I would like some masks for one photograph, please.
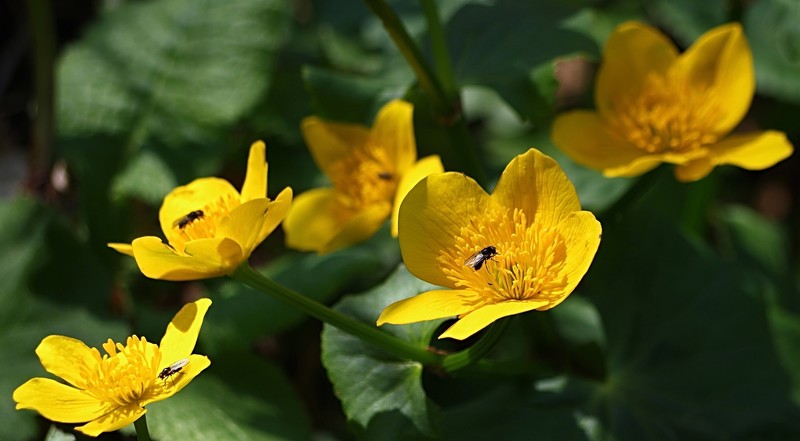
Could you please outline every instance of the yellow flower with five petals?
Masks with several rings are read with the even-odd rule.
[[[159,220],[168,244],[162,242],[161,238],[150,236],[137,238],[131,244],[111,243],[107,245],[118,251],[134,257],[142,273],[149,278],[178,281],[211,278],[232,273],[253,251],[284,219],[292,202],[292,189],[287,187],[272,201],[267,196],[267,164],[265,160],[265,144],[259,140],[251,145],[245,180],[240,194],[227,180],[213,177],[197,179],[187,185],[176,188],[166,196],[159,212]]]
[[[436,154],[418,161],[413,126],[413,106],[406,101],[395,100],[385,104],[379,112],[371,129],[360,125],[324,121],[316,117],[307,117],[302,124],[302,132],[316,163],[333,184],[334,188],[318,188],[305,192],[297,197],[283,226],[286,236],[287,246],[300,250],[327,253],[369,239],[391,216],[392,234],[397,236],[397,218],[400,204],[408,191],[426,175],[443,171],[441,160]]]
[[[135,335],[127,338],[126,344],[115,343],[110,339],[102,345],[107,354],[101,355],[97,348],[90,348],[78,339],[53,334],[45,338],[35,350],[43,366],[48,372],[65,380],[69,385],[47,378],[33,378],[16,389],[12,395],[18,409],[33,409],[52,421],[67,423],[87,423],[75,429],[90,436],[117,430],[132,423],[146,413],[145,405],[168,398],[178,392],[210,365],[209,359],[202,355],[192,354],[204,317],[211,303],[210,299],[201,299],[183,307],[169,324],[161,343],[157,345]]]
[[[429,176],[416,185],[406,197],[400,209],[399,242],[403,259],[409,271],[420,279],[449,289],[432,290],[390,305],[381,313],[376,324],[403,324],[454,316],[460,319],[438,338],[465,339],[500,318],[533,310],[547,310],[561,303],[575,288],[590,266],[600,242],[601,225],[590,212],[582,211],[576,191],[556,162],[534,148],[510,161],[490,196],[474,180],[460,173],[449,172]],[[481,251],[485,252],[478,266],[470,258]]]
[[[714,28],[705,33],[684,53],[680,54],[668,38],[656,29],[638,22],[628,22],[617,27],[606,43],[603,62],[597,75],[595,93],[596,112],[578,110],[560,115],[553,124],[552,135],[554,143],[576,161],[589,167],[602,170],[606,177],[633,176],[643,174],[663,162],[676,164],[675,174],[678,180],[688,182],[702,179],[717,165],[729,164],[752,170],[765,169],[791,155],[794,150],[783,132],[771,131],[728,135],[739,123],[748,111],[755,89],[755,78],[751,51],[739,24],[728,24]]]

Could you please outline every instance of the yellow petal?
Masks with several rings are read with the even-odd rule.
[[[567,215],[581,209],[579,200],[574,187],[558,164],[551,158],[534,149],[530,149],[525,153],[514,158],[507,166],[500,178],[491,196],[492,200],[502,206],[510,209],[519,208],[525,213],[530,223],[537,223],[543,228],[556,225]]]
[[[95,437],[105,432],[112,432],[118,430],[131,424],[147,412],[137,404],[133,404],[125,407],[116,408],[111,412],[82,426],[76,427],[77,430],[87,435]]]
[[[400,100],[393,100],[383,106],[376,117],[371,134],[371,143],[386,151],[397,173],[401,175],[414,165],[417,154],[413,123],[413,107],[410,103]]]
[[[551,135],[554,143],[572,159],[577,162],[590,168],[603,171],[610,177],[617,176],[633,176],[644,173],[657,166],[661,161],[657,155],[651,155],[633,145],[606,125],[597,113],[589,111],[573,111],[559,115],[554,122]]]
[[[750,170],[761,170],[767,168],[788,157],[793,153],[793,147],[784,133],[775,131],[765,131],[752,133],[732,135],[717,144],[710,147],[710,154],[713,162],[718,165],[727,164],[733,165]]]
[[[565,242],[566,248],[565,264],[560,273],[552,275],[553,280],[566,275],[567,282],[563,289],[563,296],[556,301],[550,300],[543,308],[536,308],[542,310],[549,309],[561,303],[575,288],[588,270],[600,244],[602,230],[601,225],[591,212],[581,211],[570,215],[558,225],[557,230]]]
[[[328,122],[316,117],[308,117],[303,120],[301,128],[305,141],[317,165],[328,177],[333,177],[332,165],[341,159],[350,155],[353,149],[364,145],[369,141],[370,131],[365,127],[360,125]]]
[[[540,307],[548,303],[545,301],[534,301],[508,301],[484,306],[476,310],[469,313],[460,319],[443,333],[439,338],[450,338],[461,340],[468,338],[500,318],[526,312]]]
[[[212,177],[198,179],[187,185],[178,187],[169,193],[165,198],[159,212],[159,221],[163,232],[168,242],[178,249],[183,248],[184,240],[174,226],[176,221],[190,213],[199,209],[203,209],[206,205],[219,200],[240,199],[239,193],[228,181]]]
[[[133,242],[134,254],[138,265],[143,274],[149,278],[176,281],[194,280],[217,277],[226,274],[236,268],[243,259],[241,249],[235,241],[225,238],[204,239],[189,242],[186,247],[186,255],[179,255],[167,245],[162,243],[159,238],[150,236],[138,238]]]
[[[81,341],[70,337],[55,335],[51,335],[44,338],[37,348],[36,352],[44,368],[49,372],[63,379],[76,387],[83,389],[87,389],[83,371],[95,371],[100,361],[99,355]]]
[[[13,399],[17,404],[15,409],[31,409],[36,411],[46,418],[56,422],[75,423],[89,421],[100,417],[110,411],[108,406],[86,392],[63,384],[48,378],[33,378],[16,389],[13,393]]]
[[[709,158],[705,157],[703,158],[696,159],[685,164],[676,165],[674,173],[677,180],[681,182],[693,182],[701,179],[708,175],[713,170],[714,165]]]
[[[248,258],[251,253],[260,242],[257,242],[268,210],[269,203],[268,199],[263,198],[250,200],[235,208],[220,222],[217,232],[217,237],[226,237],[234,241],[239,244],[244,259]]]
[[[737,125],[748,111],[755,89],[755,76],[751,51],[740,24],[732,23],[714,28],[702,35],[681,57],[675,68],[687,76],[689,85],[699,90],[708,90],[708,99],[713,102],[717,110],[723,113],[714,128],[718,134],[726,134]]]
[[[395,324],[404,324],[456,316],[472,311],[481,304],[481,298],[475,291],[459,290],[432,290],[391,304],[384,309],[377,320],[378,327],[386,323]]]
[[[133,253],[133,249],[131,244],[119,243],[107,243],[107,245],[118,252],[129,256],[134,257]]]
[[[268,167],[265,156],[265,145],[263,141],[257,141],[252,144],[250,148],[245,179],[241,193],[241,202],[243,203],[253,199],[267,198],[267,181]]]
[[[285,219],[291,207],[293,194],[292,189],[287,187],[268,205],[266,215],[263,221],[260,233],[256,242],[259,244],[274,231],[277,226]]]
[[[598,73],[595,94],[596,107],[602,116],[616,113],[616,107],[624,104],[627,98],[638,95],[648,73],[664,74],[677,59],[679,53],[669,39],[656,29],[643,23],[633,22],[626,22],[617,27],[606,43],[603,55],[603,61]]]
[[[150,398],[141,402],[140,405],[145,406],[150,403],[160,401],[168,398],[178,392],[192,381],[197,375],[210,366],[210,360],[206,356],[194,354],[187,357],[189,361],[187,365],[181,369],[179,373],[171,376],[164,380],[160,380],[168,383],[168,387],[158,389],[158,393]]]
[[[439,155],[432,155],[420,160],[404,173],[398,185],[394,201],[391,220],[392,236],[397,238],[398,232],[398,219],[400,206],[407,193],[421,180],[425,177],[435,173],[441,173],[445,171]]]
[[[283,224],[283,228],[286,235],[286,245],[291,248],[306,251],[319,251],[339,233],[347,219],[342,208],[336,204],[336,191],[331,188],[316,188],[301,194],[294,199],[290,210]]]
[[[162,355],[162,359],[158,369],[159,373],[164,368],[178,361],[188,357],[193,351],[206,313],[209,307],[212,303],[210,299],[204,298],[191,303],[185,304],[175,316],[167,327],[166,331],[159,345]]]
[[[449,249],[455,246],[455,238],[460,235],[460,229],[474,219],[484,214],[491,202],[487,193],[471,178],[461,173],[447,172],[426,177],[411,190],[401,204],[399,215],[399,242],[403,260],[411,273],[417,277],[435,285],[455,288],[454,283],[442,273],[437,257],[440,250]]]
[[[379,230],[391,213],[391,207],[386,201],[370,206],[354,215],[345,223],[340,231],[327,243],[318,251],[322,254],[327,253],[355,244],[362,242],[373,236]]]

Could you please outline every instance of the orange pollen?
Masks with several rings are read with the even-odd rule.
[[[100,353],[96,348],[92,348],[92,352],[98,363],[97,367],[91,370],[86,366],[81,367],[82,375],[86,380],[86,391],[102,402],[118,407],[123,407],[141,402],[160,392],[164,386],[157,381],[157,369],[162,357],[158,346],[152,343],[147,342],[144,337],[131,336],[127,338],[126,345],[115,343],[110,339],[102,346],[108,354],[101,357]]]
[[[646,78],[639,94],[624,100],[615,106],[616,114],[610,120],[611,124],[632,143],[641,149],[651,153],[659,153],[671,151],[682,152],[697,150],[718,140],[719,136],[714,127],[721,117],[723,111],[710,100],[708,90],[693,85],[683,77],[673,74],[660,75],[651,72]]]
[[[566,245],[562,236],[553,228],[542,228],[537,224],[528,225],[525,214],[519,209],[491,208],[480,217],[471,219],[455,239],[455,246],[441,251],[437,258],[443,272],[457,287],[479,292],[483,305],[516,300],[544,300],[554,304],[566,297],[567,278],[564,271],[566,260]],[[483,263],[479,270],[465,264],[466,259],[488,246],[494,246],[498,254]]]
[[[219,223],[234,209],[241,205],[238,195],[229,195],[210,202],[202,207],[198,207],[173,223],[173,229],[180,232],[181,236],[186,242],[194,240],[215,237]],[[191,215],[198,210],[203,212],[201,216]],[[181,227],[181,222],[185,224]]]
[[[330,178],[338,192],[343,205],[355,211],[359,211],[363,208],[384,202],[392,203],[399,180],[395,165],[382,147],[369,142],[361,146],[354,148],[349,155],[341,159],[332,165],[330,173]]]

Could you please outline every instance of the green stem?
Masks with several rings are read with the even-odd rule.
[[[137,435],[138,441],[151,441],[151,440],[146,420],[146,414],[143,414],[141,417],[134,421],[134,425]]]
[[[364,0],[372,12],[379,17],[390,36],[409,64],[417,77],[421,86],[428,94],[432,100],[437,115],[450,115],[454,109],[444,90],[428,65],[424,60],[421,53],[399,18],[384,0]]]
[[[441,23],[437,2],[433,0],[420,0],[420,4],[426,19],[427,26],[431,41],[431,45],[438,78],[443,87],[445,94],[452,99],[456,99],[458,91],[454,79],[453,71],[445,36],[444,29]]]
[[[643,197],[653,189],[656,183],[662,176],[664,167],[660,167],[649,172],[642,176],[629,188],[627,192],[612,205],[604,210],[599,216],[604,220],[612,220],[626,211],[632,206],[639,202]]]
[[[403,359],[414,360],[427,365],[441,365],[443,357],[393,336],[378,329],[341,313],[287,288],[265,277],[256,271],[245,262],[233,273],[232,277],[253,288],[271,295],[326,323],[336,327]]]
[[[49,177],[52,156],[51,152],[53,135],[54,104],[53,91],[53,67],[55,55],[55,29],[51,4],[50,0],[28,0],[28,16],[33,46],[35,80],[34,85],[36,104],[32,148],[29,160],[29,186],[35,189],[40,187],[46,183]]]
[[[504,318],[492,324],[484,335],[476,344],[469,348],[459,352],[446,356],[443,361],[442,365],[446,372],[451,372],[462,369],[479,361],[494,348],[510,322],[510,318]]]

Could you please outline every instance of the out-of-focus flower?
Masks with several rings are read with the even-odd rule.
[[[397,236],[397,215],[400,204],[408,191],[425,176],[444,171],[439,156],[429,156],[418,161],[413,126],[413,105],[400,100],[395,100],[386,104],[378,113],[372,129],[359,125],[329,122],[316,117],[307,117],[302,124],[302,132],[316,163],[333,184],[334,188],[319,188],[308,191],[297,197],[284,224],[287,245],[295,249],[327,253],[369,239],[391,215],[392,235]]]
[[[207,356],[192,354],[205,314],[211,303],[210,299],[201,299],[183,307],[170,323],[159,346],[135,335],[127,338],[126,345],[109,340],[102,346],[107,354],[101,355],[97,348],[90,348],[78,339],[53,334],[45,338],[35,350],[42,364],[47,371],[65,380],[70,386],[48,378],[33,378],[16,389],[12,395],[18,409],[33,409],[52,421],[67,423],[88,423],[75,429],[91,436],[117,430],[130,424],[146,413],[145,405],[168,398],[179,391],[211,364]]]
[[[635,21],[619,25],[606,43],[603,62],[597,77],[595,91],[596,111],[573,111],[560,115],[554,123],[552,134],[554,143],[579,163],[602,171],[606,177],[633,176],[645,173],[663,162],[676,164],[675,173],[678,180],[687,182],[702,179],[717,165],[729,164],[752,170],[767,168],[791,155],[793,149],[783,132],[769,131],[728,135],[747,113],[755,90],[755,78],[751,51],[739,24],[728,24],[714,28],[705,33],[684,53],[680,54],[666,36],[650,26]]]
[[[547,310],[561,303],[574,289],[590,266],[600,242],[601,225],[590,212],[582,211],[575,189],[557,163],[534,148],[510,161],[491,196],[487,194],[474,180],[460,173],[444,173],[429,176],[412,189],[401,206],[399,240],[403,259],[410,272],[422,280],[451,289],[430,291],[389,305],[382,313],[376,323],[402,324],[453,316],[460,319],[440,336],[461,339],[468,337],[500,318],[532,310]]]
[[[287,187],[272,201],[267,196],[267,164],[265,160],[265,144],[259,141],[251,145],[244,185],[240,194],[227,180],[213,177],[197,179],[187,185],[176,188],[166,196],[159,212],[159,221],[168,243],[163,243],[159,237],[149,236],[137,238],[131,244],[111,243],[107,245],[118,251],[134,257],[142,273],[149,278],[178,281],[211,278],[231,273],[250,256],[253,251],[285,218],[292,201],[292,189]]]

